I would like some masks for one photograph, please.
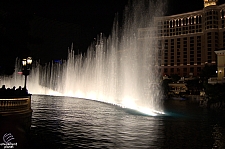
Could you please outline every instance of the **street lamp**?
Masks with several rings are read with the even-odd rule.
[[[24,89],[25,88],[26,89],[27,76],[29,75],[31,67],[32,62],[32,58],[30,57],[26,58],[28,59],[23,59],[22,62],[22,72],[25,77]]]

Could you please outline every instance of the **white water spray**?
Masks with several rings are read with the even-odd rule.
[[[36,62],[33,66],[31,73],[28,77],[28,82],[27,86],[30,93],[35,94],[70,96],[75,97],[101,101],[118,105],[152,115],[156,115],[156,113],[161,113],[162,109],[161,104],[162,95],[161,91],[158,58],[159,51],[156,47],[158,41],[155,32],[153,17],[158,14],[162,15],[162,2],[151,2],[144,0],[140,0],[131,4],[125,10],[125,15],[123,27],[120,28],[117,20],[114,24],[111,36],[105,39],[101,34],[97,39],[97,42],[91,45],[85,55],[79,55],[75,56],[72,47],[69,51],[68,56],[68,60],[63,62],[63,64],[49,64],[43,67]],[[9,87],[16,86],[23,86],[24,78],[20,75],[17,74],[21,67],[19,63],[16,65],[15,74],[11,77],[6,77],[1,79],[1,84],[5,84]],[[138,28],[148,27],[148,31],[140,34],[142,38],[138,38]]]

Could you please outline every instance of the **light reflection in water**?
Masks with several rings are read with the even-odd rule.
[[[224,115],[210,114],[210,112],[200,108],[185,101],[167,101],[165,107],[166,112],[170,111],[176,114],[158,117],[146,116],[134,110],[125,109],[118,106],[114,106],[110,104],[82,99],[66,97],[42,96],[33,96],[32,101],[33,116],[31,132],[34,144],[35,146],[46,145],[48,146],[45,148],[72,148],[76,147],[85,148],[212,148],[217,146],[223,148],[225,130],[223,118],[224,120]],[[56,144],[51,147],[47,144]]]
[[[220,126],[217,124],[213,126],[213,129],[212,136],[214,139],[213,149],[220,149],[225,148],[225,138],[224,134],[225,135],[223,131],[224,131],[221,126]]]
[[[122,108],[108,104],[82,99],[76,99],[67,97],[41,96],[34,96],[33,101],[33,111],[34,109],[33,118],[33,125],[34,125],[33,129],[36,129],[43,125],[47,126],[53,134],[59,134],[55,139],[62,140],[58,143],[65,143],[69,144],[72,142],[71,146],[74,146],[74,144],[78,144],[82,147],[109,148],[126,148],[141,147],[148,146],[148,144],[156,144],[158,136],[158,127],[163,122],[154,120],[154,117],[143,116],[139,114],[134,111],[124,110]],[[49,106],[46,109],[40,108],[40,106]],[[47,128],[42,127],[43,131]]]

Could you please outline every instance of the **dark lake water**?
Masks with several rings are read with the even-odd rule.
[[[164,101],[164,110],[167,115],[154,117],[142,115],[116,106],[88,100],[66,97],[40,96],[32,96],[32,109],[33,109],[31,130],[28,138],[29,148],[51,149],[88,148],[101,148],[105,149],[109,148],[124,149],[150,148],[163,149],[192,149],[197,148],[216,149],[225,148],[225,117],[224,112],[212,111],[202,108],[195,104],[190,103],[187,101]]]

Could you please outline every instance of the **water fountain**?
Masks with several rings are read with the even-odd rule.
[[[69,96],[94,100],[115,104],[124,107],[137,110],[154,116],[162,111],[161,104],[162,94],[161,92],[158,62],[157,58],[158,50],[154,48],[157,43],[156,35],[153,33],[146,32],[146,34],[142,34],[143,39],[142,40],[138,38],[138,29],[144,27],[149,27],[150,30],[153,30],[154,24],[154,16],[158,15],[162,15],[162,2],[144,1],[139,1],[131,3],[125,10],[124,23],[122,27],[119,27],[117,19],[114,23],[111,36],[107,38],[100,34],[96,41],[88,49],[87,53],[84,55],[74,55],[73,48],[72,46],[68,53],[68,60],[61,63],[49,64],[45,66],[40,66],[37,61],[34,65],[30,75],[28,78],[28,84],[29,92],[33,94],[59,95],[64,96]],[[18,86],[23,84],[23,78],[17,74],[20,68],[20,64],[16,65],[15,73],[12,77],[2,79],[0,84],[6,84],[6,86]]]

